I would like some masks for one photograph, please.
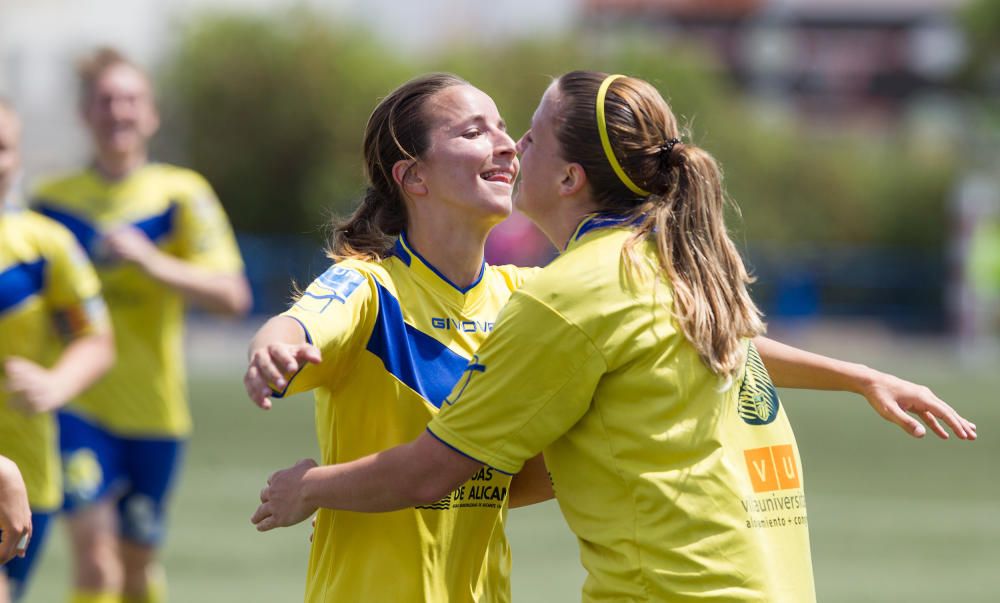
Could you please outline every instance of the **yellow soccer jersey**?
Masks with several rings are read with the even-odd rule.
[[[48,366],[57,360],[64,341],[107,329],[107,316],[99,292],[99,283],[91,265],[71,234],[58,224],[32,212],[0,210],[0,362],[15,355]],[[61,504],[62,488],[54,421],[49,413],[28,416],[9,406],[5,388],[0,383],[0,453],[11,458],[19,467],[25,480],[32,509],[39,511],[55,511]],[[3,381],[3,367],[0,363],[0,382]]]
[[[805,603],[815,601],[800,460],[793,433],[762,363],[752,346],[744,376],[721,392],[722,381],[708,370],[671,317],[671,289],[650,277],[623,278],[621,250],[631,232],[618,221],[605,217],[584,221],[565,253],[512,296],[495,329],[428,430],[446,444],[501,471],[514,472],[543,448],[562,512],[579,541],[582,562],[588,572],[583,601],[625,601]],[[650,266],[656,266],[654,245],[642,243],[636,249]]]
[[[463,372],[479,345],[493,328],[495,317],[512,292],[534,269],[484,266],[479,281],[464,291],[452,285],[409,246],[402,237],[392,257],[378,264],[351,260],[339,262],[314,281],[287,314],[302,324],[310,341],[322,350],[323,363],[305,367],[288,385],[291,393],[315,389],[317,430],[323,465],[345,462],[413,440],[423,431]],[[509,552],[503,529],[510,476],[485,466],[472,479],[435,504],[388,513],[370,514],[322,509],[317,517],[307,579],[306,600],[311,603],[352,601],[455,602],[509,602]]]
[[[237,274],[244,267],[229,223],[210,185],[195,172],[164,164],[150,164],[136,170],[120,181],[109,182],[90,169],[41,186],[33,203],[35,209],[69,227],[96,265],[113,324],[118,362],[98,384],[86,392],[71,408],[121,436],[180,437],[190,432],[190,415],[186,400],[186,382],[182,353],[184,303],[180,294],[145,275],[137,266],[111,260],[103,247],[103,234],[129,224],[143,231],[162,251],[213,272]]]

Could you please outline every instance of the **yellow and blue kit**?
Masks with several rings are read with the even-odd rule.
[[[409,245],[402,235],[393,256],[379,263],[349,260],[337,263],[315,280],[285,315],[301,323],[308,341],[322,350],[322,364],[305,366],[279,395],[315,390],[317,431],[323,464],[342,463],[413,440],[425,429],[493,326],[495,318],[513,290],[536,270],[484,265],[478,281],[463,290],[451,283]],[[435,504],[388,513],[370,514],[322,509],[318,513],[308,571],[306,602],[354,601],[509,602],[510,556],[503,530],[510,476],[485,466],[474,477]]]
[[[101,332],[107,329],[107,313],[99,293],[100,285],[93,268],[71,233],[58,224],[34,212],[0,209],[0,361],[19,356],[47,367],[57,361],[65,343],[76,338]],[[15,599],[23,587],[38,550],[42,546],[48,515],[59,508],[62,500],[61,477],[55,421],[50,413],[27,415],[9,406],[6,389],[0,386],[0,453],[12,459],[23,473],[33,516],[33,536],[25,558],[16,558],[3,568],[12,582]]]
[[[524,462],[543,450],[562,512],[577,537],[587,573],[583,601],[711,601],[797,603],[815,601],[800,456],[792,430],[759,354],[750,344],[745,370],[733,384],[726,384],[705,366],[672,317],[672,289],[652,272],[658,264],[653,243],[644,240],[635,247],[646,274],[623,272],[622,249],[632,231],[621,218],[600,215],[583,221],[564,253],[511,297],[494,330],[428,430],[447,445],[498,470],[516,473]]]
[[[124,535],[140,542],[156,541],[160,531],[163,498],[177,470],[182,442],[191,429],[182,352],[184,301],[178,292],[144,274],[137,266],[111,258],[104,245],[104,234],[128,225],[139,229],[164,252],[207,271],[229,274],[242,273],[243,265],[230,224],[211,186],[198,173],[171,165],[154,163],[139,167],[121,180],[109,181],[90,168],[40,186],[32,203],[37,211],[63,224],[74,234],[96,266],[114,327],[117,362],[105,377],[59,415],[66,482],[66,506],[69,510],[113,492],[123,495],[121,506]]]

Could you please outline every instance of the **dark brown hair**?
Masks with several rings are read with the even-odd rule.
[[[350,218],[333,222],[333,235],[328,254],[334,260],[353,258],[378,261],[390,253],[396,238],[407,226],[407,214],[400,188],[392,177],[392,168],[399,160],[419,158],[427,149],[430,143],[430,124],[424,108],[429,99],[446,88],[469,84],[464,80],[451,74],[435,73],[417,77],[400,86],[379,102],[369,119],[365,131],[363,147],[368,185],[358,207]]]
[[[746,287],[752,280],[724,224],[725,197],[721,170],[712,156],[701,148],[678,141],[683,137],[671,110],[656,88],[641,79],[625,77],[614,80],[608,90],[604,107],[610,145],[625,174],[640,188],[650,192],[649,196],[633,193],[615,173],[601,144],[596,115],[597,92],[608,74],[576,70],[557,79],[558,103],[555,128],[564,159],[583,165],[593,196],[601,211],[632,215],[638,224],[634,236],[625,244],[624,257],[633,269],[640,265],[634,247],[639,240],[650,240],[656,247],[660,273],[673,285],[674,314],[684,335],[694,345],[704,363],[718,375],[729,378],[737,376],[746,358],[742,341],[765,331],[761,316]]]

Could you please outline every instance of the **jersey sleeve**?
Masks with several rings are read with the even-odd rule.
[[[303,327],[307,341],[321,350],[322,361],[319,365],[307,364],[293,377],[284,391],[275,393],[276,398],[307,391],[322,385],[331,386],[349,371],[364,348],[373,328],[377,310],[374,277],[366,275],[355,269],[334,265],[311,283],[291,308],[282,314],[297,321]]]
[[[194,184],[178,199],[179,243],[179,253],[182,258],[207,270],[224,273],[235,273],[243,271],[243,263],[230,222],[218,198],[208,182],[194,174]]]
[[[547,305],[525,293],[514,293],[493,331],[474,357],[438,415],[427,425],[430,433],[453,449],[504,472],[516,473],[524,463],[571,428],[589,408],[597,383],[608,367],[601,352],[581,330]]]
[[[45,300],[52,312],[61,335],[68,340],[105,331],[109,324],[107,310],[100,294],[100,283],[93,267],[85,253],[71,233],[54,224],[45,237],[46,272]]]

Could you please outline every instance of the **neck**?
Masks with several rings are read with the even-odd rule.
[[[147,161],[147,154],[144,149],[142,152],[121,154],[113,153],[99,153],[94,163],[96,170],[104,177],[109,180],[120,180],[126,177],[134,170],[144,165]]]
[[[493,225],[470,228],[468,224],[454,225],[416,220],[412,219],[406,233],[407,242],[437,270],[456,286],[463,289],[469,287],[479,278],[483,263],[486,237]]]
[[[529,216],[559,251],[564,251],[568,245],[571,237],[586,216],[598,210],[597,206],[588,200],[579,202],[569,202],[559,205],[557,209],[542,216]]]

